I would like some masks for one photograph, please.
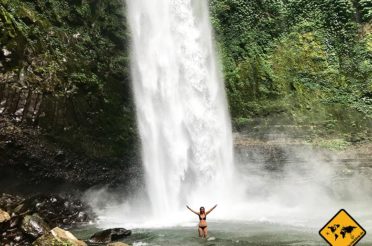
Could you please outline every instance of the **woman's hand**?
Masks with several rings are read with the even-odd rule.
[[[198,215],[199,213],[193,210],[187,205],[185,206],[192,212]]]
[[[206,216],[207,215],[217,207],[217,203],[216,205],[206,212]]]

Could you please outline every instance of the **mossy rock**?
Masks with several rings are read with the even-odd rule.
[[[87,246],[87,244],[86,243],[82,241],[77,239],[73,234],[60,228],[56,227],[50,231],[50,233],[44,235],[36,240],[32,245],[35,246]]]

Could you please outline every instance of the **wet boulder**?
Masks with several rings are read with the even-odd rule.
[[[50,229],[49,227],[39,215],[35,213],[35,214],[30,215],[26,215],[23,219],[21,224],[21,228],[24,233],[34,238],[37,238],[47,233]]]
[[[122,239],[131,235],[131,231],[123,228],[112,228],[114,229],[109,229],[97,232],[92,236],[90,237],[89,242],[92,243],[108,243]]]
[[[55,227],[48,233],[40,237],[35,241],[34,241],[32,245],[35,246],[44,246],[59,245],[80,246],[87,246],[85,242],[82,241],[77,239],[71,232],[64,230],[58,227]]]

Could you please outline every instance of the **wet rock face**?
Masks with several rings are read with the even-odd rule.
[[[112,228],[114,229],[109,229],[98,232],[91,236],[89,240],[90,243],[108,243],[122,239],[131,235],[131,231],[123,228]]]
[[[59,143],[55,138],[49,135],[41,128],[14,124],[10,119],[0,116],[0,192],[13,193],[33,194],[50,192],[57,193],[61,191],[71,190],[82,191],[96,185],[107,185],[112,188],[119,187],[128,187],[126,191],[130,192],[131,187],[136,187],[141,184],[142,176],[140,161],[139,156],[132,155],[127,157],[119,156],[92,156],[76,151],[70,148],[76,148],[82,143],[77,143],[69,145]]]

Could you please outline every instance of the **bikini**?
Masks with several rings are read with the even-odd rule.
[[[206,220],[206,214],[204,218],[202,218],[199,214],[199,220],[201,221],[202,220]],[[199,224],[199,228],[203,229],[207,227],[207,225],[203,226],[200,226]]]

